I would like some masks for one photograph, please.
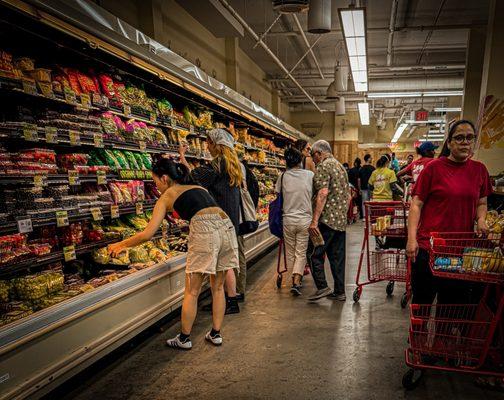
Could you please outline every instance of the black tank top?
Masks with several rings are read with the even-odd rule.
[[[194,188],[186,191],[179,196],[175,201],[173,206],[175,210],[181,218],[185,220],[190,221],[195,214],[201,210],[205,208],[212,207],[216,207],[217,205],[214,199],[209,192],[204,189],[200,188]]]

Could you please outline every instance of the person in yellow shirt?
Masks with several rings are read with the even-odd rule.
[[[368,184],[372,193],[372,201],[392,201],[394,194],[399,195],[403,192],[397,183],[397,178],[395,173],[392,169],[388,168],[389,160],[387,156],[382,156],[377,162],[377,168],[372,173],[369,179]]]

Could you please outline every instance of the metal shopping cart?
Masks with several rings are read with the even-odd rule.
[[[394,290],[395,282],[406,282],[406,289],[401,299],[401,306],[405,309],[410,297],[409,270],[406,263],[405,248],[407,236],[406,220],[409,208],[409,204],[399,201],[391,201],[387,202],[365,202],[365,223],[364,236],[356,279],[356,288],[353,294],[353,302],[359,302],[362,293],[363,287],[370,284],[384,281],[388,281],[386,288],[387,295],[391,296]],[[361,277],[364,261],[366,264],[367,280],[361,283]],[[371,236],[375,237],[376,245],[375,250],[371,249]]]
[[[411,368],[404,374],[402,382],[405,389],[413,389],[419,384],[425,370],[435,370],[475,374],[504,378],[504,325],[502,317],[504,309],[504,244],[501,234],[482,238],[473,233],[440,233],[432,235],[430,257],[429,265],[434,276],[444,279],[454,279],[485,284],[482,298],[475,304],[411,304],[410,311],[409,345],[405,355],[407,365]]]

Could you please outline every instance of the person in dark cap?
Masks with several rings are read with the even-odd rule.
[[[417,181],[420,174],[425,167],[427,165],[434,160],[435,151],[439,146],[429,141],[426,141],[420,145],[417,149],[417,151],[420,156],[420,158],[414,161],[405,168],[398,173],[396,177],[407,176],[412,176],[412,184],[410,188],[412,192],[414,185]]]

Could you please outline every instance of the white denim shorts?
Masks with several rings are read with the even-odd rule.
[[[239,267],[238,246],[235,229],[230,219],[224,212],[213,214],[203,214],[194,216],[191,220],[189,228],[187,261],[186,266],[186,273],[190,274],[192,273],[215,274],[218,272]]]

